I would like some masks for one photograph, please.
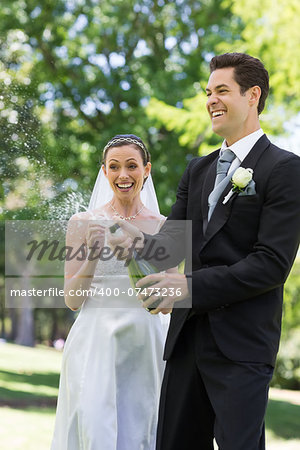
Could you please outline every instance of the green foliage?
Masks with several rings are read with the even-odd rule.
[[[297,63],[298,57],[298,51],[300,43],[300,29],[298,24],[298,20],[300,13],[300,4],[298,0],[233,0],[232,5],[232,12],[243,21],[244,26],[239,39],[237,39],[229,49],[237,51],[244,51],[262,59],[270,73],[271,97],[271,102],[278,106],[285,108],[285,113],[286,117],[299,109],[300,104],[299,93],[300,67]],[[218,50],[222,52],[229,50],[225,43],[221,41]]]
[[[300,102],[299,97],[300,69],[297,63],[300,40],[300,32],[297,23],[300,12],[300,4],[298,0],[288,0],[284,2],[277,0],[224,0],[222,8],[231,8],[231,33],[223,36],[214,48],[214,53],[237,52],[244,52],[260,58],[264,63],[270,75],[270,93],[265,111],[261,116],[262,127],[266,133],[275,135],[284,133],[284,123],[299,111]],[[193,148],[198,148],[200,154],[206,154],[222,141],[212,134],[210,123],[204,112],[205,97],[204,93],[200,92],[192,97],[183,96],[182,107],[173,107],[160,99],[159,103],[153,97],[147,110],[149,117],[156,119],[156,123],[164,125],[168,130],[179,134],[179,144]],[[198,90],[205,87],[208,75],[204,78],[199,77]]]
[[[147,113],[149,117],[164,125],[168,131],[177,133],[179,136],[179,145],[189,147],[194,153],[199,150],[199,154],[206,154],[215,149],[217,145],[221,142],[220,138],[213,133],[211,127],[210,119],[205,107],[206,97],[204,93],[200,92],[194,97],[187,99],[183,99],[183,108],[177,108],[167,104],[154,98],[151,99],[147,108]]]
[[[272,381],[272,386],[279,387],[285,389],[296,389],[300,390],[300,327],[294,328],[289,331],[286,337],[282,339],[280,349],[277,360],[274,375]]]
[[[186,155],[174,136],[162,126],[155,127],[144,111],[150,97],[156,97],[173,106],[195,93],[194,86],[206,70],[205,56],[212,51],[225,33],[230,34],[230,7],[222,7],[222,0],[148,1],[122,0],[104,1],[44,1],[2,0],[0,11],[0,32],[1,50],[0,77],[7,86],[8,94],[4,103],[4,111],[10,108],[12,87],[18,91],[14,110],[20,107],[30,98],[30,114],[34,117],[36,129],[32,130],[29,117],[19,115],[13,126],[22,126],[24,132],[12,137],[12,129],[6,121],[3,127],[12,149],[5,152],[11,166],[15,165],[15,148],[19,149],[19,156],[30,161],[31,165],[36,161],[35,181],[22,186],[32,176],[16,169],[17,174],[7,171],[5,190],[10,196],[9,211],[15,211],[24,206],[24,197],[28,199],[26,206],[36,206],[41,199],[48,201],[69,186],[82,192],[90,190],[96,176],[102,149],[109,138],[118,133],[132,132],[144,138],[152,153],[154,178],[158,191],[162,212],[167,213],[175,197],[175,189],[186,164]],[[38,183],[42,178],[46,186],[37,197],[31,198],[30,192],[38,190]]]
[[[300,389],[300,304],[300,263],[299,258],[294,265],[285,286],[285,294],[281,342],[274,375],[272,382],[273,386],[290,389]]]
[[[299,256],[296,260],[287,280],[285,285],[284,298],[283,329],[283,338],[287,337],[290,330],[299,327],[300,321],[300,260]]]
[[[9,198],[2,204],[14,215],[17,210],[27,207],[29,215],[34,210],[43,216],[47,208],[40,212],[41,201],[45,201],[47,206],[56,196],[69,190],[89,192],[96,176],[102,148],[110,137],[117,133],[134,132],[144,139],[152,152],[154,181],[157,187],[162,212],[166,214],[174,200],[176,187],[188,159],[199,151],[202,155],[219,144],[220,139],[212,135],[204,107],[204,97],[202,91],[208,76],[207,62],[212,54],[224,51],[247,51],[262,58],[270,72],[272,86],[269,110],[262,118],[265,131],[281,131],[283,103],[288,105],[289,113],[299,109],[299,68],[296,63],[300,36],[296,21],[299,14],[299,1],[293,0],[284,2],[267,0],[206,0],[159,1],[153,0],[105,1],[91,0],[70,2],[65,0],[47,1],[2,0],[0,11],[0,140],[5,144],[1,165],[5,180],[3,193]]]

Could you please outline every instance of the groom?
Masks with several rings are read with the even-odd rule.
[[[284,283],[292,266],[298,248],[300,225],[300,158],[273,145],[260,128],[259,115],[263,110],[269,87],[268,74],[261,61],[246,54],[232,53],[214,57],[210,64],[210,75],[207,86],[207,108],[214,132],[224,139],[222,148],[204,157],[192,159],[179,184],[176,202],[161,232],[153,237],[144,235],[144,252],[153,244],[166,247],[169,252],[181,245],[168,231],[168,220],[192,220],[193,265],[192,273],[184,275],[149,275],[138,286],[154,281],[157,287],[172,286],[181,287],[182,296],[175,298],[165,298],[160,307],[166,307],[175,301],[165,349],[166,367],[161,395],[157,443],[157,450],[213,450],[213,437],[221,450],[261,450],[265,448],[264,420],[269,388],[279,344]],[[176,308],[177,302],[188,295],[192,296],[192,309]],[[227,196],[233,186],[231,179],[238,167],[251,170],[240,170],[241,179],[234,176],[236,191]],[[128,223],[123,228],[133,231]],[[181,259],[185,256],[182,245]]]

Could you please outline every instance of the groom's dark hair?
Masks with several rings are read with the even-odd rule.
[[[244,53],[225,53],[225,54],[214,56],[210,62],[210,71],[211,73],[217,69],[234,67],[234,79],[239,85],[241,94],[243,94],[250,88],[254,86],[259,86],[261,90],[261,94],[258,106],[258,115],[262,112],[264,108],[266,99],[269,91],[269,77],[268,72],[260,60]]]

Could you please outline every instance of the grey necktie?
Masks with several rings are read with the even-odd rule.
[[[232,162],[236,157],[234,153],[230,149],[226,149],[219,158],[217,164],[217,173],[214,188],[210,194],[208,198],[209,207],[208,216],[208,222],[210,219],[212,214],[221,194],[225,188],[229,180],[229,176],[227,174]]]

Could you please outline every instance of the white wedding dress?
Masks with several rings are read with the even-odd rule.
[[[164,367],[163,350],[166,335],[168,316],[152,315],[143,309],[135,295],[129,296],[132,292],[128,275],[124,262],[113,259],[109,261],[98,261],[91,289],[98,289],[98,293],[85,301],[77,318],[69,333],[64,349],[54,435],[51,450],[154,450],[160,389]],[[114,288],[119,289],[119,296],[113,296]]]

